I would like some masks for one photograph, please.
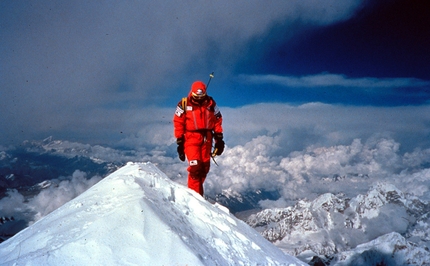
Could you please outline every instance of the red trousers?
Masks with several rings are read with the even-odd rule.
[[[185,143],[185,152],[189,165],[187,169],[188,171],[188,187],[203,196],[204,191],[203,188],[203,184],[210,169],[210,164],[212,144],[212,137],[209,133],[208,136],[203,136],[198,142],[186,140]]]

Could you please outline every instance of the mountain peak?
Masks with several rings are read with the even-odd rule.
[[[247,225],[216,204],[212,205],[197,194],[183,186],[175,183],[151,163],[130,163],[110,175],[79,196],[43,218],[0,245],[0,256],[5,264],[32,262],[37,265],[66,265],[70,264],[81,265],[171,265],[175,264],[202,265],[268,264],[273,265],[306,265],[297,259],[285,254]]]
[[[378,216],[379,214],[380,207],[386,204],[390,203],[394,204],[405,205],[406,201],[403,193],[393,185],[388,183],[378,182],[370,189],[366,195],[358,195],[355,199],[351,200],[350,205],[360,214],[364,217],[369,218],[373,218]]]

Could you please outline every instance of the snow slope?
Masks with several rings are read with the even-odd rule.
[[[227,209],[217,204],[212,205],[197,194],[181,185],[173,182],[151,163],[130,163],[107,177],[79,196],[43,218],[0,245],[0,265],[258,265],[306,265],[297,259],[284,253],[246,224],[229,213]]]

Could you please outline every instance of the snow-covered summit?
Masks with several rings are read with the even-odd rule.
[[[0,265],[151,265],[306,265],[296,258],[286,255],[245,223],[237,219],[222,206],[211,204],[192,191],[172,181],[151,163],[129,163],[107,177],[79,196],[43,218],[0,245]]]

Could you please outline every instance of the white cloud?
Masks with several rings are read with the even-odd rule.
[[[365,193],[373,183],[380,181],[386,181],[394,183],[398,186],[404,188],[406,192],[427,198],[430,196],[427,166],[430,160],[422,161],[419,167],[415,164],[409,165],[407,160],[402,160],[408,156],[399,152],[399,143],[391,139],[368,140],[363,143],[360,139],[355,139],[348,145],[339,145],[327,147],[309,147],[304,150],[293,152],[286,156],[276,156],[276,150],[280,148],[278,137],[259,136],[243,146],[239,145],[226,150],[225,154],[218,158],[219,167],[213,166],[207,182],[212,193],[218,193],[224,189],[230,189],[241,192],[261,189],[270,190],[280,190],[282,197],[281,201],[273,202],[274,207],[297,198],[307,198],[312,199],[323,193],[344,193],[351,198],[359,193]],[[266,202],[263,206],[268,206],[271,202]]]
[[[61,177],[55,180],[50,180],[50,185],[46,188],[42,189],[40,193],[29,199],[24,197],[22,194],[15,190],[9,191],[6,196],[0,200],[0,210],[3,216],[13,216],[16,221],[22,219],[29,222],[36,221],[64,204],[82,193],[103,178],[99,176],[94,176],[90,178],[86,178],[86,173],[76,170],[71,177]]]
[[[430,81],[422,80],[414,78],[375,78],[371,77],[355,78],[350,78],[341,74],[321,73],[321,74],[301,76],[290,76],[268,75],[241,75],[240,78],[249,83],[266,84],[274,84],[287,87],[300,88],[317,88],[334,87],[334,86],[350,88],[373,89],[388,89],[410,87],[422,87],[430,85]]]
[[[25,199],[23,195],[21,194],[16,190],[8,190],[6,194],[7,196],[1,199],[0,202],[0,209],[3,217],[4,216],[11,216],[16,213],[22,212],[22,211],[27,209],[23,208]],[[21,217],[17,217],[15,219],[19,218]]]
[[[430,168],[417,169],[413,166],[410,166],[415,170],[411,172],[405,171],[397,175],[393,176],[393,182],[397,187],[401,188],[404,193],[409,193],[418,197],[422,200],[430,201]],[[429,161],[428,158],[422,165],[428,165]],[[430,148],[425,151],[430,152]]]
[[[86,178],[86,173],[76,170],[73,174],[70,179],[61,180],[58,181],[54,180],[54,184],[45,189],[41,190],[41,192],[29,201],[26,205],[35,213],[34,220],[37,221],[37,220],[53,211],[72,199],[81,194],[86,190],[102,179],[100,176],[95,176],[89,179]]]
[[[430,120],[428,106],[411,107],[359,107],[339,106],[315,103],[295,107],[281,104],[258,104],[234,109],[228,108],[223,109],[225,136],[227,147],[224,154],[217,158],[219,166],[213,165],[206,186],[213,192],[219,192],[223,189],[231,188],[240,191],[260,189],[280,189],[284,200],[306,197],[311,198],[326,192],[342,192],[353,195],[366,192],[371,184],[379,180],[390,180],[398,183],[398,187],[406,187],[413,193],[413,184],[421,186],[415,193],[422,195],[428,193],[425,168],[430,161],[428,135],[430,131],[429,124]],[[412,176],[417,180],[422,180],[417,183],[408,183]]]

